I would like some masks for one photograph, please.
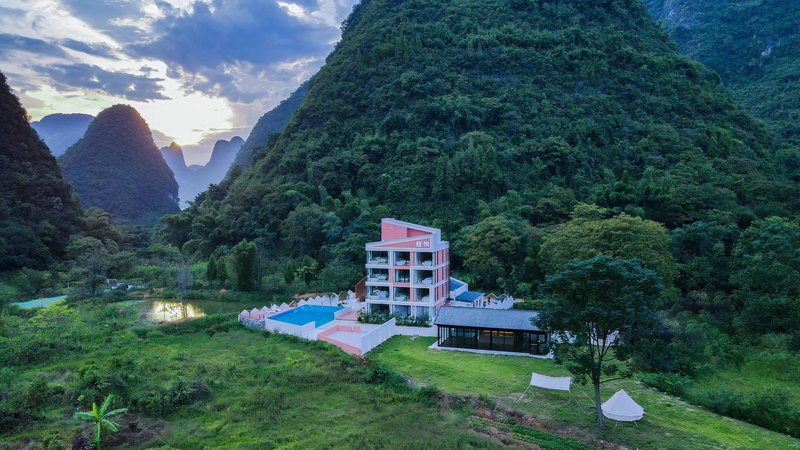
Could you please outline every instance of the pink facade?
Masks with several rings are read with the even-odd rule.
[[[392,219],[383,219],[381,225],[381,241],[366,244],[367,261],[366,296],[369,310],[416,316],[426,315],[432,318],[449,296],[449,243],[441,240],[441,232],[437,229]]]

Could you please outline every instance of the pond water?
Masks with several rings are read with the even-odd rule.
[[[184,320],[202,317],[208,314],[228,313],[235,314],[244,309],[251,309],[256,306],[248,303],[209,301],[198,300],[194,301],[162,300],[145,300],[136,302],[135,305],[140,308],[142,318],[150,322],[161,323],[179,322]]]
[[[40,308],[63,302],[67,299],[66,295],[52,297],[35,299],[22,302],[13,303],[11,304],[24,309],[29,309]]]

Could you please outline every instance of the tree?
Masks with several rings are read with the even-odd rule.
[[[229,259],[231,275],[236,289],[244,291],[252,291],[255,287],[256,263],[256,256],[257,250],[255,244],[244,239],[234,246],[231,250]]]
[[[185,261],[180,267],[177,273],[177,278],[176,283],[178,288],[179,294],[179,299],[185,299],[187,296],[189,290],[193,287],[194,283],[194,278],[192,273],[191,266],[188,261]]]
[[[81,237],[73,236],[66,248],[67,255],[75,261],[76,265],[73,275],[77,277],[82,285],[85,287],[93,298],[96,294],[97,288],[106,281],[108,272],[111,266],[110,252],[104,243],[97,239],[92,237]],[[115,247],[114,243],[109,244]]]
[[[116,433],[119,429],[119,425],[109,419],[127,412],[127,408],[122,408],[108,411],[114,395],[109,394],[104,401],[101,407],[98,409],[96,402],[93,402],[91,412],[76,412],[74,416],[75,419],[92,423],[94,430],[95,445],[97,449],[101,449],[102,439],[102,433]]]
[[[670,237],[666,229],[659,223],[624,214],[604,218],[610,211],[591,205],[582,204],[575,207],[570,221],[553,227],[552,231],[544,234],[539,256],[540,263],[545,273],[552,274],[561,270],[569,261],[587,259],[597,255],[604,255],[615,258],[636,259],[645,267],[654,270],[665,280],[670,281],[675,271],[675,266],[670,250]]]
[[[206,268],[206,278],[209,284],[213,284],[217,280],[218,274],[217,276],[218,269],[217,264],[217,260],[212,254],[208,260]]]
[[[526,247],[526,225],[502,216],[493,216],[485,219],[475,226],[470,228],[465,237],[464,264],[465,268],[476,276],[480,285],[489,288],[500,287],[506,289],[512,288],[512,280],[519,279],[521,274],[516,273],[524,268],[524,259]]]
[[[601,407],[600,386],[603,377],[620,373],[620,366],[609,361],[624,361],[628,352],[634,349],[657,328],[655,306],[663,288],[661,278],[653,271],[645,268],[637,261],[611,258],[606,256],[597,256],[587,260],[570,262],[563,271],[547,278],[543,291],[545,298],[538,316],[533,322],[542,329],[550,330],[558,344],[553,346],[557,362],[563,363],[579,382],[589,378],[594,387],[597,422],[600,427],[605,427],[605,422]]]
[[[739,325],[751,332],[764,333],[771,332],[800,334],[800,270],[800,225],[779,217],[771,217],[753,223],[741,236],[733,249],[733,273],[730,280],[736,288],[734,296],[739,306]]]

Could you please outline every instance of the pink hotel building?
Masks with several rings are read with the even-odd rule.
[[[450,273],[449,262],[449,243],[441,240],[441,230],[388,218],[381,221],[381,241],[366,244],[367,261],[366,298],[368,312],[385,312],[405,315],[434,317],[450,295],[449,286]]]

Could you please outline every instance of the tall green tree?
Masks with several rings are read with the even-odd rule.
[[[551,274],[559,272],[572,260],[581,260],[601,255],[617,258],[639,260],[644,267],[654,270],[664,279],[670,281],[676,271],[670,248],[670,237],[668,231],[659,223],[624,214],[608,217],[609,211],[590,205],[577,205],[570,221],[556,226],[544,233],[539,255],[540,264],[545,272]]]
[[[67,256],[73,259],[76,265],[73,269],[72,275],[77,278],[81,285],[86,289],[87,293],[93,297],[97,294],[97,290],[106,280],[108,276],[108,272],[111,266],[110,250],[105,244],[96,238],[83,236],[73,236],[66,248]],[[112,250],[115,250],[115,244],[111,242]]]
[[[216,282],[218,276],[217,271],[218,271],[217,260],[212,254],[208,259],[206,269],[206,278],[210,285]]]
[[[92,403],[92,412],[76,412],[74,418],[81,421],[91,422],[94,430],[94,435],[95,445],[97,449],[102,449],[102,435],[105,433],[116,433],[119,429],[119,424],[112,421],[111,418],[121,415],[127,412],[127,408],[122,408],[109,411],[110,406],[113,399],[113,395],[109,394],[104,401],[99,409],[96,403]]]
[[[621,374],[620,362],[626,360],[630,352],[657,328],[656,306],[663,287],[661,277],[651,270],[645,268],[637,261],[597,256],[588,260],[571,262],[560,272],[547,278],[542,290],[545,300],[534,323],[542,329],[549,330],[559,343],[554,346],[556,360],[561,363],[581,382],[588,378],[593,385],[598,426],[605,427],[605,420],[601,407],[600,385],[605,377]]]
[[[464,239],[464,267],[471,273],[476,276],[478,285],[490,289],[495,288],[514,289],[514,281],[523,279],[524,260],[529,230],[527,224],[502,216],[493,216],[485,219],[473,227],[469,228]]]
[[[244,291],[251,291],[255,289],[256,285],[256,264],[257,250],[254,243],[246,240],[242,240],[232,248],[228,259],[229,265],[229,270],[236,289]]]

